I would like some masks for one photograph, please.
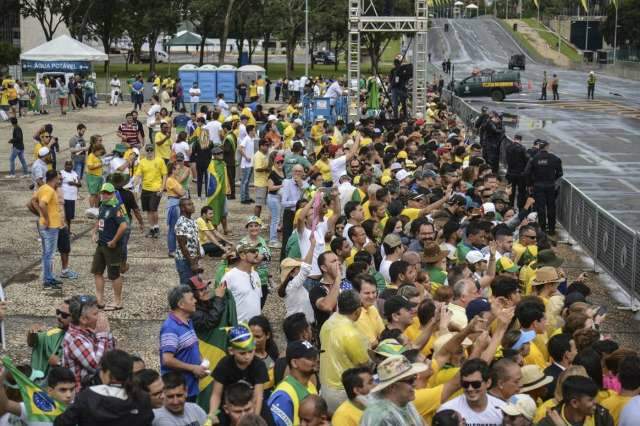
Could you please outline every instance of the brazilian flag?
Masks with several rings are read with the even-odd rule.
[[[42,389],[34,383],[15,367],[10,358],[6,356],[1,359],[5,368],[10,372],[19,388],[25,407],[25,416],[29,422],[54,422],[55,418],[64,412],[66,408],[63,404],[55,400],[51,397]]]
[[[222,161],[213,159],[209,164],[208,171],[207,204],[213,209],[214,215],[212,221],[213,225],[217,226],[223,218],[226,195],[229,191],[229,184],[227,178],[226,164]]]
[[[199,349],[203,360],[207,359],[210,364],[209,370],[213,371],[220,360],[225,356],[228,345],[228,339],[226,327],[231,327],[237,325],[237,317],[235,301],[229,290],[225,291],[226,307],[221,317],[219,325],[213,329],[203,332],[197,333],[199,344]],[[199,385],[199,393],[197,403],[205,412],[209,412],[209,404],[213,387],[213,379],[210,375],[200,379]]]

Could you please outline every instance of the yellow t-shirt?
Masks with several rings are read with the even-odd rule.
[[[413,402],[418,412],[423,418],[427,424],[431,424],[431,418],[436,411],[440,406],[444,388],[443,384],[434,387],[418,389],[415,390],[415,399]]]
[[[299,112],[298,108],[290,104],[287,107],[286,112],[289,117],[293,115],[294,114],[298,114]]]
[[[293,126],[289,125],[284,129],[283,133],[284,141],[284,145],[286,150],[290,150],[292,146],[294,135],[295,137],[295,130]]]
[[[361,309],[361,314],[355,324],[358,329],[368,338],[370,345],[378,341],[378,338],[384,329],[384,323],[375,305]]]
[[[268,176],[271,172],[269,170],[265,171],[259,171],[256,169],[267,169],[268,165],[268,159],[266,155],[259,151],[256,151],[253,159],[254,163],[253,165],[254,169],[254,186],[263,188],[267,187],[268,183]]]
[[[403,215],[407,217],[412,221],[416,219],[420,216],[421,209],[415,208],[406,208],[402,210],[401,215]]]
[[[257,85],[250,85],[248,89],[249,95],[250,98],[259,96],[258,95],[257,89]]]
[[[256,121],[250,108],[249,107],[245,107],[241,112],[241,115],[244,115],[248,117],[248,119],[247,124],[255,126],[256,125]]]
[[[152,160],[145,158],[141,159],[135,173],[135,176],[142,176],[142,189],[148,191],[157,192],[162,190],[162,183],[163,177],[167,175],[167,168],[161,157],[156,157]]]
[[[39,158],[38,153],[38,152],[43,146],[40,142],[36,142],[35,147],[34,145],[33,157],[34,161],[38,159]],[[47,163],[47,170],[52,170],[53,168],[53,164],[51,163]]]
[[[372,138],[368,137],[363,137],[360,142],[359,147],[364,147],[370,145],[372,142]]]
[[[546,415],[548,410],[557,406],[557,402],[556,400],[552,398],[544,402],[540,405],[537,407],[535,415],[533,420],[535,425],[536,424],[543,419]]]
[[[613,418],[615,426],[617,425],[622,411],[631,398],[631,396],[622,396],[617,394],[613,394],[604,400],[600,403],[603,407],[609,410],[609,412]]]
[[[40,187],[36,193],[36,197],[39,203],[44,201],[47,205],[48,221],[48,228],[62,228],[63,225],[59,208],[58,196],[57,195],[56,190],[47,184],[45,184]],[[41,216],[39,222],[44,227],[44,220]]]
[[[314,124],[311,128],[310,134],[311,138],[316,145],[320,145],[320,139],[324,133],[324,126],[321,124]]]
[[[338,407],[334,414],[332,418],[332,424],[342,426],[358,426],[363,415],[363,410],[357,407],[350,401],[346,400]]]
[[[323,351],[320,355],[320,383],[333,389],[343,389],[341,378],[342,373],[347,369],[358,366],[365,365],[369,362],[368,347],[368,338],[358,330],[352,320],[345,316],[335,312],[323,325],[320,332],[320,340]]]
[[[542,353],[538,348],[535,342],[530,342],[530,350],[528,355],[524,359],[524,363],[527,365],[531,365],[535,364],[543,370],[547,367],[547,362],[546,362]]]
[[[517,241],[513,244],[512,248],[513,262],[517,264],[520,258],[524,253],[527,247],[523,245]]]
[[[102,167],[102,160],[93,153],[91,153],[87,156],[86,169],[87,173],[91,175],[102,176],[103,172]],[[101,167],[92,168],[99,165]]]
[[[161,132],[157,132],[154,137],[154,141],[156,148],[156,155],[161,157],[162,159],[169,160],[171,157],[171,146],[172,142],[170,137],[165,142],[166,135]]]
[[[326,162],[322,160],[317,160],[314,165],[318,170],[321,174],[324,181],[331,181],[332,179],[331,170],[330,165]]]
[[[182,186],[179,182],[177,182],[179,181],[172,176],[168,178],[167,177],[166,185],[167,195],[170,197],[181,197],[181,193],[182,193],[184,193],[184,190]],[[181,192],[180,194],[178,191],[182,191]]]
[[[402,334],[412,343],[416,341],[419,336],[421,332],[419,318],[418,320],[417,316],[413,318],[412,324],[408,326]],[[424,347],[422,348],[421,353],[427,357],[432,351],[434,343],[437,337],[437,336],[434,332],[428,340]]]
[[[196,220],[196,224],[198,229],[199,239],[200,244],[202,245],[209,242],[205,233],[206,230],[212,232],[215,228],[211,221],[206,221],[202,216]]]

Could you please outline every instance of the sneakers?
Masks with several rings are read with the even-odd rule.
[[[54,279],[52,280],[43,282],[43,286],[44,290],[62,290],[62,281],[56,280],[58,279]]]
[[[280,249],[282,246],[281,242],[277,241],[278,240],[268,241],[268,247],[276,249]]]
[[[60,278],[64,278],[68,279],[73,280],[77,279],[79,276],[79,274],[71,269],[69,268],[64,270],[63,270],[60,275]]]
[[[7,177],[5,178],[10,179],[14,178],[17,176],[14,174],[9,174],[5,176]]]
[[[159,238],[160,232],[159,228],[154,228],[153,230],[153,234],[151,236],[152,238],[157,239]]]

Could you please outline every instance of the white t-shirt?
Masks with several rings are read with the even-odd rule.
[[[261,307],[260,302],[262,295],[261,282],[258,273],[254,270],[249,274],[236,268],[232,268],[222,277],[221,282],[226,282],[227,287],[231,292],[236,303],[237,317],[237,322],[247,322],[253,317],[261,314]]]
[[[207,130],[209,135],[209,140],[215,145],[220,145],[221,143],[220,133],[222,129],[222,124],[217,120],[211,120],[204,126]]]
[[[456,411],[465,419],[466,425],[500,426],[503,424],[503,412],[501,408],[505,406],[505,402],[488,394],[487,395],[488,401],[487,406],[483,412],[477,412],[471,409],[468,404],[465,395],[459,396],[441,405],[437,412],[447,409],[451,409]]]
[[[202,408],[195,403],[186,402],[184,408],[183,415],[176,415],[170,412],[164,407],[156,409],[153,409],[154,415],[152,426],[182,426],[201,425],[205,423],[207,418],[207,415]]]
[[[221,109],[222,113],[226,116],[228,116],[230,112],[229,107],[225,100],[223,99],[218,99],[217,104],[217,106]]]
[[[117,169],[127,162],[128,161],[123,158],[114,156],[111,160],[109,164],[109,167],[110,173],[114,173],[118,171]]]
[[[199,99],[201,92],[199,88],[193,88],[193,87],[189,89],[190,101],[190,102],[195,103],[199,102]]]
[[[309,323],[314,323],[315,321],[314,311],[311,305],[308,292],[303,285],[306,279],[309,275],[311,271],[312,266],[303,262],[297,275],[289,281],[286,290],[285,301],[286,313],[286,317],[299,312],[304,313],[306,318]]]
[[[78,183],[79,179],[78,174],[74,171],[68,172],[62,169],[60,172],[62,179],[62,187],[63,195],[65,200],[77,200],[78,196],[78,187],[76,186],[70,185],[70,183]]]
[[[393,262],[388,260],[387,260],[386,256],[380,263],[379,272],[384,278],[387,283],[391,282],[389,271],[390,267]]]
[[[21,413],[20,417],[10,413],[6,413],[0,417],[0,426],[21,426],[25,425],[30,426],[52,426],[54,422],[40,421],[28,421],[27,414],[24,402],[20,402]]]
[[[311,276],[317,276],[322,274],[318,265],[318,258],[325,250],[325,235],[328,231],[328,228],[326,220],[318,223],[315,232],[315,237],[316,243],[313,256]],[[299,240],[299,245],[300,253],[307,253],[311,244],[310,242],[311,230],[305,227],[303,234]]]
[[[246,127],[244,124],[240,123],[238,126],[239,133],[238,134],[238,140],[242,141],[247,135]]]
[[[158,125],[156,124],[155,123],[155,113],[161,111],[161,107],[159,104],[155,104],[153,105],[152,105],[147,114],[147,126],[152,128],[156,126]]]
[[[249,168],[253,166],[253,158],[255,153],[254,144],[254,139],[248,135],[241,141],[239,146],[244,148],[245,155],[241,155],[241,159],[240,168]],[[248,161],[246,157],[250,157]]]
[[[176,154],[181,153],[185,156],[184,157],[185,161],[189,161],[189,153],[188,155],[189,146],[188,142],[184,141],[180,142],[177,142],[172,145],[172,149]]]
[[[332,179],[335,185],[338,182],[340,177],[347,174],[346,169],[347,158],[345,154],[341,156],[336,158],[329,161],[331,171]]]

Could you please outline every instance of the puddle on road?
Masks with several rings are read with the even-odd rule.
[[[557,120],[538,119],[526,116],[503,112],[502,117],[503,126],[510,128],[519,129],[541,129],[546,128],[555,123]]]

